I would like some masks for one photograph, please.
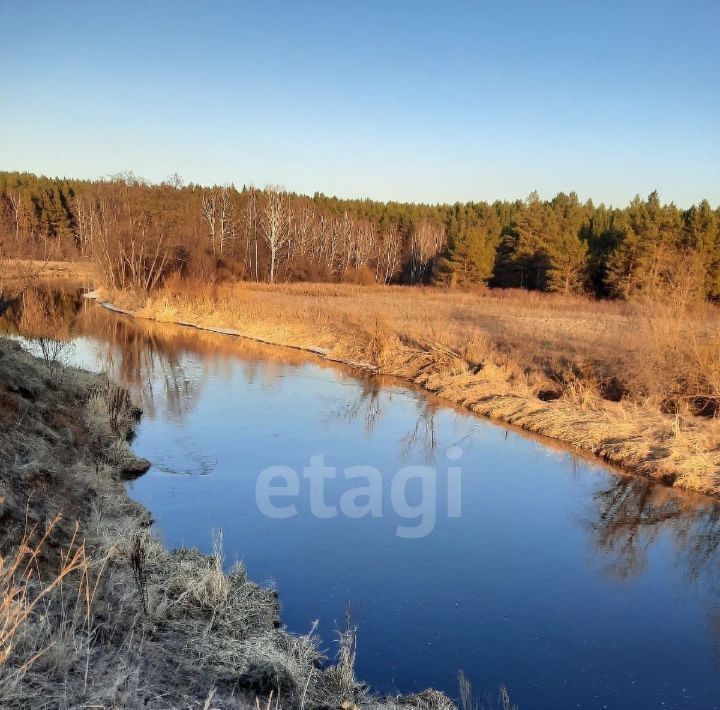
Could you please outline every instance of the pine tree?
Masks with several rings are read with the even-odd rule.
[[[568,194],[560,193],[551,202],[554,215],[553,224],[556,232],[549,235],[547,247],[549,262],[547,277],[547,290],[568,293],[581,289],[587,277],[587,258],[588,246],[586,241],[581,238],[581,232],[591,206],[582,206],[575,192]]]
[[[623,215],[621,228],[624,236],[608,261],[608,283],[612,294],[627,299],[635,295],[654,296],[667,287],[672,280],[675,263],[673,256],[677,254],[682,228],[679,211],[673,205],[662,207],[657,192],[653,192],[644,203],[637,196]]]
[[[488,282],[493,272],[497,244],[499,237],[499,226],[493,210],[487,204],[471,205],[467,210],[461,211],[459,205],[454,209],[447,221],[448,244],[440,264],[440,279],[454,285],[467,285]]]
[[[551,266],[549,250],[552,237],[556,232],[556,222],[553,212],[541,202],[535,191],[529,197],[514,226],[505,230],[500,240],[493,283],[499,286],[546,290],[548,283],[548,272]]]
[[[694,205],[683,215],[683,226],[680,247],[686,251],[698,252],[704,272],[703,277],[705,295],[712,299],[720,298],[720,225],[707,200],[703,200],[698,206]]]
[[[569,232],[561,233],[551,246],[550,256],[550,266],[548,270],[548,290],[561,292],[566,294],[581,290],[587,274],[587,260],[588,244],[576,234]]]

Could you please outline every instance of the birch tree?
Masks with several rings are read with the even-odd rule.
[[[255,281],[259,281],[259,250],[258,246],[259,236],[259,191],[251,187],[248,192],[246,203],[243,215],[243,221],[245,236],[245,253],[246,263],[249,273],[253,274]]]
[[[402,250],[402,239],[398,227],[394,224],[390,224],[385,230],[377,245],[376,268],[376,280],[388,284],[400,269]]]
[[[270,187],[265,190],[262,220],[262,233],[270,251],[270,266],[269,279],[270,283],[274,283],[276,270],[283,251],[287,244],[289,237],[289,197],[286,191],[278,187]]]
[[[10,206],[12,218],[14,222],[16,243],[19,243],[20,229],[24,206],[24,202],[20,191],[8,191],[7,195]]]
[[[75,240],[79,251],[81,255],[85,255],[93,240],[93,232],[96,222],[93,211],[91,202],[86,198],[78,196],[73,196],[72,203],[75,215]]]
[[[216,252],[217,212],[217,196],[215,190],[205,190],[202,195],[201,208],[202,218],[206,225],[208,232],[208,236],[213,254],[217,253]]]
[[[445,240],[445,231],[442,224],[423,218],[412,231],[410,242],[410,256],[411,280],[416,283],[423,281],[426,277],[429,265],[442,250]]]

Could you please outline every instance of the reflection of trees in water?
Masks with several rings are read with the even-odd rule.
[[[613,476],[611,483],[595,495],[596,508],[591,526],[595,547],[611,558],[609,570],[624,580],[639,574],[645,569],[650,549],[661,537],[667,535],[674,545],[677,565],[682,568],[688,585],[696,585],[712,598],[709,613],[715,630],[720,634],[720,615],[717,602],[720,595],[720,503],[708,498],[678,493],[668,488],[639,477]]]
[[[675,545],[679,562],[684,568],[688,581],[698,581],[702,576],[709,585],[716,585],[720,558],[720,504],[710,499],[679,493],[640,477],[614,476],[610,485],[594,495],[597,508],[591,526],[596,547],[611,558],[610,570],[622,578],[628,578],[643,571],[646,565],[648,552],[661,535],[668,534]]]
[[[128,387],[149,416],[156,416],[161,405],[168,416],[178,421],[195,408],[205,385],[212,378],[230,381],[237,366],[241,367],[244,381],[251,383],[260,379],[263,387],[274,388],[287,370],[287,362],[260,357],[246,342],[200,331],[181,329],[174,325],[133,319],[110,313],[91,303],[77,323],[77,332],[95,337],[108,346],[105,352],[106,366],[123,385]]]
[[[70,338],[70,326],[82,307],[83,300],[78,290],[61,290],[46,284],[37,284],[16,294],[11,307],[6,311],[2,320],[7,331],[21,334],[32,339],[52,337],[62,341]]]
[[[438,442],[435,424],[435,418],[439,408],[439,404],[432,399],[421,395],[416,397],[417,415],[414,426],[403,438],[402,446],[404,456],[409,456],[414,450],[423,453],[427,464],[434,462]]]
[[[100,366],[131,391],[148,416],[155,416],[161,407],[174,419],[180,419],[196,406],[201,390],[208,378],[212,377],[230,380],[239,362],[247,382],[261,381],[263,388],[274,389],[287,371],[287,365],[307,361],[301,357],[280,351],[272,352],[250,343],[200,331],[180,329],[176,326],[128,318],[106,311],[93,302],[83,298],[79,288],[63,288],[53,283],[37,285],[27,290],[18,304],[0,319],[6,330],[29,337],[58,337],[89,336],[102,347]]]
[[[190,373],[184,358],[185,350],[171,338],[163,337],[156,329],[141,322],[104,313],[96,306],[90,306],[77,323],[77,329],[84,334],[97,338],[105,347],[103,355],[105,369],[118,381],[129,389],[149,417],[157,416],[158,407],[162,405],[167,415],[174,420],[180,420],[194,408],[199,398],[206,376],[205,367],[200,377],[196,372]]]
[[[359,387],[358,394],[335,410],[327,417],[326,422],[331,424],[336,418],[351,422],[362,419],[365,431],[370,435],[382,416],[382,400],[383,388],[379,378],[363,377],[356,380]]]
[[[331,412],[325,421],[329,424],[338,419],[352,422],[362,420],[364,430],[370,435],[382,418],[385,404],[392,399],[392,384],[385,382],[377,376],[360,376],[352,378],[359,388],[350,400]],[[440,406],[433,398],[420,394],[413,399],[417,410],[414,426],[401,438],[401,454],[405,459],[415,451],[421,452],[427,463],[433,462],[438,444],[436,429],[435,418]]]
[[[161,389],[165,408],[170,417],[180,419],[195,406],[203,382],[196,376],[189,377],[182,359],[184,350],[171,338],[163,337],[146,324],[110,314],[83,298],[79,289],[63,289],[54,284],[38,284],[25,290],[3,319],[8,330],[32,339],[52,338],[64,341],[76,335],[90,336],[98,340],[103,348],[100,365],[112,377],[131,390],[134,398],[150,416],[155,416],[158,404],[157,389]]]
[[[53,380],[63,379],[64,374],[63,367],[73,363],[74,344],[71,340],[70,325],[78,309],[79,294],[63,292],[40,285],[19,290],[9,302],[9,307],[3,311],[4,318],[0,318],[0,332],[23,336],[28,350],[43,361]]]

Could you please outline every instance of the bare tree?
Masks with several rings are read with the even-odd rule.
[[[130,283],[141,288],[147,293],[155,288],[165,272],[165,268],[168,258],[168,251],[164,246],[165,235],[161,234],[153,250],[146,240],[138,240],[132,235],[128,248],[125,244],[121,244],[121,256],[127,268]]]
[[[248,190],[243,219],[245,238],[245,254],[248,271],[253,274],[256,281],[259,281],[258,251],[259,231],[259,191],[252,187]]]
[[[394,224],[390,224],[384,232],[377,245],[376,268],[376,281],[381,281],[386,284],[390,282],[400,269],[402,250],[402,239],[398,227]]]
[[[317,247],[317,258],[320,263],[324,263],[325,269],[328,275],[333,276],[337,273],[337,259],[340,231],[340,223],[338,219],[334,219],[326,215],[321,215],[318,222]]]
[[[133,186],[124,183],[125,192],[112,191],[117,186],[123,187],[123,183],[117,182],[113,185],[109,185],[105,195],[101,195],[92,205],[93,225],[91,247],[94,258],[102,270],[109,285],[114,288],[137,287],[147,292],[155,288],[166,273],[170,252],[167,243],[166,232],[169,228],[161,219],[154,222],[148,208],[141,203],[135,203],[126,190]]]
[[[291,208],[292,217],[290,225],[291,236],[289,241],[288,250],[289,259],[307,256],[311,246],[310,244],[317,217],[316,213],[312,205],[305,200],[293,204]]]
[[[213,254],[217,253],[216,252],[217,210],[217,195],[215,189],[203,191],[201,207],[202,211],[202,217],[208,228],[208,234]]]
[[[289,196],[283,189],[276,187],[268,187],[264,193],[264,206],[262,218],[263,235],[270,251],[270,269],[269,282],[274,284],[276,268],[289,238]]]
[[[335,271],[335,259],[337,238],[337,221],[325,214],[321,214],[317,216],[314,228],[311,234],[310,245],[310,256],[312,260],[323,267],[327,275],[334,275]]]
[[[6,193],[10,205],[11,213],[14,222],[16,243],[19,243],[20,230],[21,222],[24,210],[24,202],[20,191],[9,191]]]
[[[423,219],[416,225],[411,234],[410,249],[411,280],[416,283],[424,280],[427,274],[428,268],[432,262],[438,255],[442,249],[445,241],[445,231],[443,225],[428,219]]]
[[[227,245],[236,235],[237,227],[231,197],[232,188],[225,186],[203,191],[201,206],[201,213],[208,230],[208,234],[213,254],[223,254]]]
[[[236,237],[236,225],[231,197],[231,190],[228,186],[224,186],[220,189],[217,201],[217,234],[218,246],[220,255],[223,255],[227,244]]]
[[[120,286],[122,267],[121,259],[118,254],[118,245],[115,241],[114,236],[117,231],[115,224],[117,216],[108,199],[100,197],[95,203],[91,203],[90,208],[91,212],[90,217],[95,227],[90,233],[92,238],[90,243],[91,251],[107,282],[113,288]]]
[[[78,248],[81,255],[84,255],[91,244],[93,240],[93,231],[96,221],[94,218],[91,202],[85,198],[75,195],[72,200],[72,205],[75,216],[75,240]]]
[[[353,229],[354,227],[353,220],[347,210],[345,210],[339,223],[339,239],[341,247],[341,252],[342,256],[340,269],[341,275],[344,275],[350,267],[353,251]]]
[[[358,269],[368,264],[375,250],[377,239],[377,234],[375,226],[368,220],[356,221],[354,233],[353,248],[353,266]]]

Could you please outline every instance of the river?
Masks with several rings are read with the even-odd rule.
[[[433,686],[457,697],[457,673],[462,670],[482,697],[505,685],[519,708],[716,708],[720,703],[720,508],[714,500],[678,492],[626,475],[540,439],[488,421],[394,381],[367,376],[296,353],[231,338],[125,318],[69,293],[38,296],[39,305],[14,323],[28,339],[58,327],[72,343],[59,354],[68,363],[108,372],[130,389],[145,411],[133,447],[154,464],[147,474],[128,484],[131,496],[151,510],[157,534],[171,547],[194,546],[208,552],[221,530],[227,566],[241,560],[253,580],[278,587],[283,621],[292,632],[307,633],[315,624],[329,654],[348,611],[359,628],[357,673],[377,690],[406,693]]]

